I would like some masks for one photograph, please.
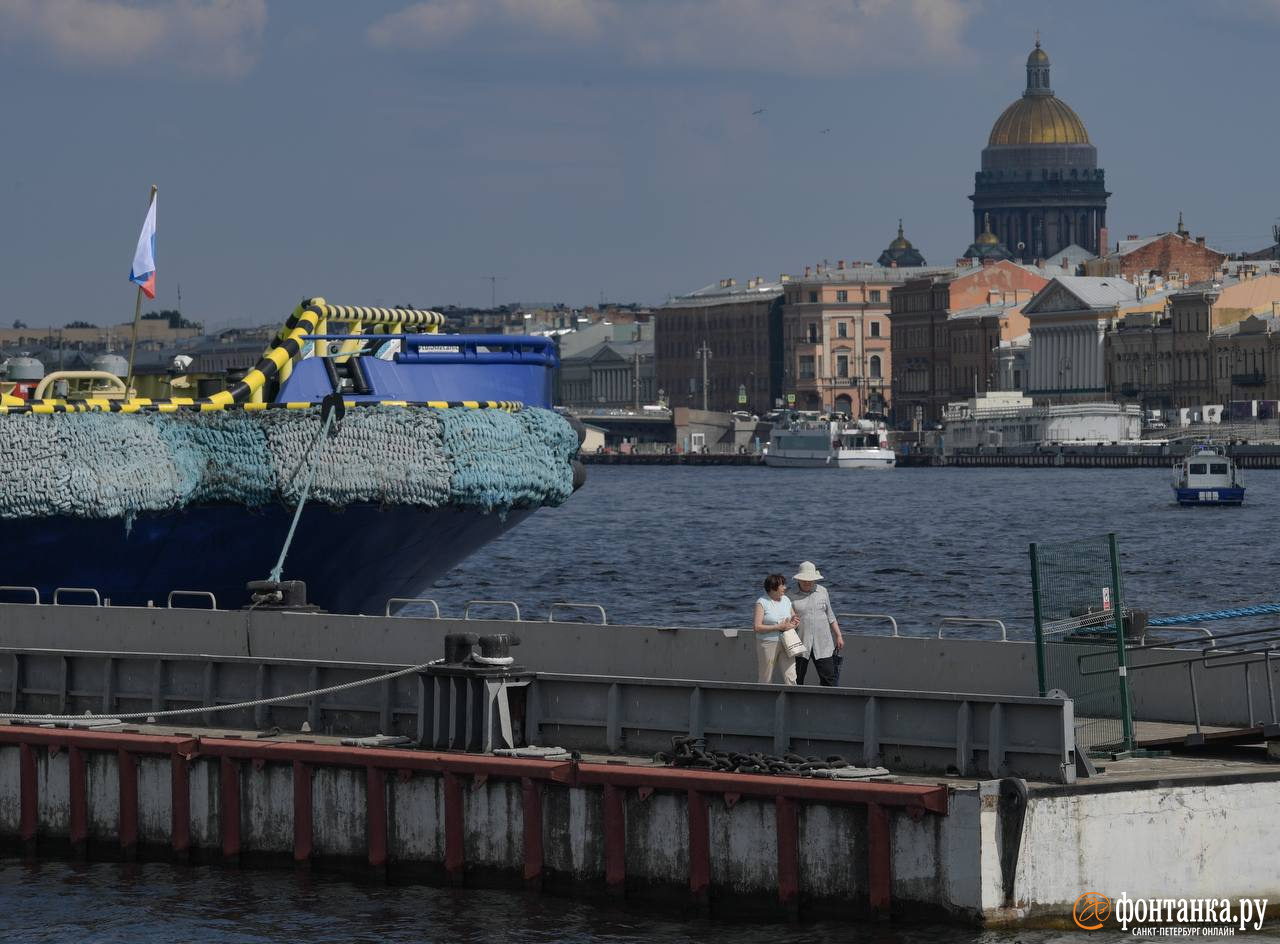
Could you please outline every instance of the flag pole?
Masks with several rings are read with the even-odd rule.
[[[125,400],[130,399],[133,382],[137,337],[143,293],[140,284],[136,291],[135,312],[132,326],[130,351],[126,384]],[[158,190],[157,186],[152,184],[148,204],[148,210],[154,201]]]

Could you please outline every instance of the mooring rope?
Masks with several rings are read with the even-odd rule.
[[[1259,615],[1267,615],[1280,613],[1280,604],[1260,604],[1250,606],[1219,610],[1195,614],[1150,618],[1147,623],[1148,627],[1171,626]]]
[[[100,719],[117,721],[136,720],[154,721],[161,718],[176,717],[239,710],[287,703],[293,701],[313,698],[379,683],[423,671],[432,666],[443,663],[443,658],[369,678],[313,690],[224,705],[119,714],[97,714],[89,712],[71,715],[0,713],[0,719],[27,722],[68,722]]]

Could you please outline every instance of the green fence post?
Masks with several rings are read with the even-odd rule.
[[[1045,645],[1042,624],[1040,592],[1040,578],[1037,547],[1037,543],[1031,543],[1029,549],[1030,554],[1036,651],[1039,695],[1043,697],[1047,695],[1045,654]]]
[[[1118,676],[1123,737],[1123,751],[1132,751],[1134,747],[1133,723],[1127,673],[1127,659],[1121,583],[1116,538],[1114,533],[1108,533],[1112,580],[1113,611],[1117,650]]]

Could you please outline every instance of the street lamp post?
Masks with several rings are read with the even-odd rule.
[[[712,355],[711,351],[708,347],[705,338],[697,352],[697,356],[702,360],[702,408],[704,412],[708,410],[708,378],[709,360]]]

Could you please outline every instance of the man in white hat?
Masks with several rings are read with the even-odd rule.
[[[810,659],[814,662],[821,686],[834,686],[836,677],[835,656],[844,646],[842,635],[826,589],[818,584],[824,578],[811,561],[804,561],[795,575],[796,590],[791,597],[794,611],[801,619],[797,630],[806,647],[805,653],[796,659],[797,684],[804,684]]]

